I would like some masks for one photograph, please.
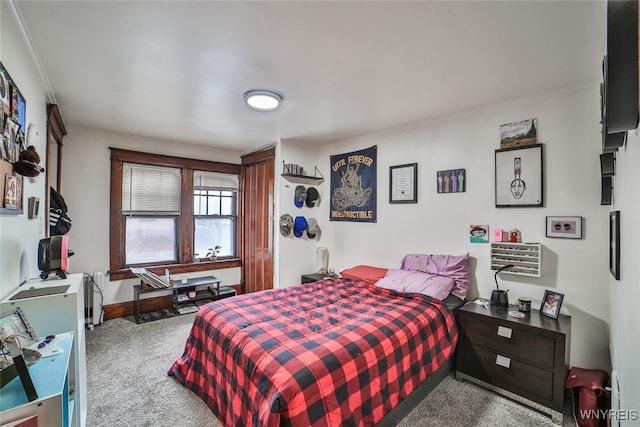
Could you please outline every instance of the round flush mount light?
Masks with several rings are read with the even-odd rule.
[[[259,111],[273,111],[279,108],[284,98],[279,94],[270,90],[250,90],[244,93],[243,97],[248,106],[253,109]]]

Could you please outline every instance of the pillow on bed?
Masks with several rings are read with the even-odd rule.
[[[401,265],[401,269],[411,271],[423,271],[427,273],[434,274],[451,278],[455,281],[454,286],[450,293],[464,300],[468,292],[470,278],[469,267],[469,252],[462,255],[443,255],[421,254],[410,254],[405,256]]]
[[[427,295],[440,300],[444,300],[447,297],[454,286],[454,280],[448,277],[416,271],[400,270],[388,270],[386,276],[375,283],[376,286],[407,293],[419,293]]]
[[[388,269],[365,265],[359,265],[354,267],[345,269],[341,273],[342,277],[351,279],[360,280],[373,284],[380,279],[384,277]]]

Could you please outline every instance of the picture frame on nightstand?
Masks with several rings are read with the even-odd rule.
[[[557,319],[559,315],[564,295],[560,293],[554,292],[549,290],[545,290],[544,296],[541,305],[540,310],[540,314],[555,319]]]

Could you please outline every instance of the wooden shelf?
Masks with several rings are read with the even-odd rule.
[[[491,270],[497,270],[510,264],[514,266],[502,271],[504,273],[536,277],[540,277],[541,273],[542,249],[542,245],[537,243],[522,243],[500,242],[491,243]]]
[[[302,175],[288,174],[283,174],[280,175],[288,181],[295,183],[318,184],[324,181],[324,177],[319,177]]]

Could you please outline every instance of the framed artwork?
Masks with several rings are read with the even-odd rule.
[[[417,163],[394,166],[390,167],[389,203],[417,203],[417,187],[418,183],[417,178]]]
[[[453,169],[447,170],[437,171],[436,182],[438,193],[452,193],[465,192],[466,188],[465,182],[466,180],[466,169]]]
[[[501,149],[495,151],[495,207],[543,207],[543,144],[535,144],[524,147]]]
[[[470,243],[489,243],[489,225],[470,225]]]
[[[564,295],[560,293],[554,292],[546,289],[544,295],[540,309],[540,314],[556,319],[558,318]]]
[[[611,273],[616,280],[620,280],[620,211],[612,211],[609,215],[609,233],[610,237],[609,248],[609,269]]]
[[[582,238],[582,216],[546,216],[546,237],[580,239]]]
[[[521,121],[504,124],[500,126],[500,148],[509,148],[533,144],[537,142],[537,119],[526,119]]]
[[[5,174],[5,181],[4,204],[4,208],[10,209],[14,209],[18,210],[22,208],[21,197],[22,199],[22,180],[17,176],[10,174]]]

